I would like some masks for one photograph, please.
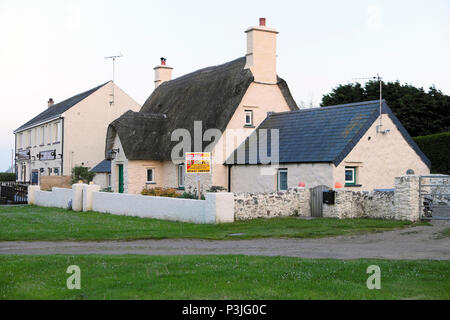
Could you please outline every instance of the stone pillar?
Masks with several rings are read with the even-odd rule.
[[[87,184],[83,185],[82,200],[82,209],[84,212],[89,211],[91,211],[93,207],[93,193],[95,192],[99,192],[100,190],[100,186],[94,184],[86,185]]]
[[[35,204],[35,191],[39,191],[40,190],[40,186],[38,185],[32,185],[28,186],[28,195],[27,197],[29,206],[30,205]]]
[[[417,221],[420,219],[419,210],[419,176],[407,175],[403,175],[405,176],[396,177],[395,180],[394,209],[395,207],[395,220],[402,220]]]
[[[205,210],[205,223],[221,223],[234,222],[234,194],[227,192],[219,192],[217,193],[207,193],[205,198],[206,203]]]
[[[83,209],[83,186],[87,185],[82,183],[77,183],[72,185],[72,210],[75,211],[82,211]]]

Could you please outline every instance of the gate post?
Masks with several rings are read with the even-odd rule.
[[[395,218],[397,220],[402,220],[417,221],[420,219],[419,196],[419,176],[409,175],[403,175],[405,176],[395,177],[395,192],[394,196]]]
[[[35,203],[35,191],[39,191],[40,190],[40,186],[38,185],[29,185],[28,188],[28,204],[30,204],[30,205]]]

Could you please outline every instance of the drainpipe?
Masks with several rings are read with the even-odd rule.
[[[64,119],[62,116],[61,131],[62,129],[61,138],[61,176],[65,175],[64,174]]]
[[[231,169],[232,165],[228,165],[227,168],[228,166],[228,192],[231,192]]]

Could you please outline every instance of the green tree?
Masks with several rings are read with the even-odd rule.
[[[72,183],[76,183],[81,180],[85,183],[88,183],[92,181],[96,174],[97,173],[89,171],[89,168],[82,166],[75,166],[72,170]]]
[[[450,96],[444,94],[433,86],[427,92],[422,88],[417,88],[408,84],[402,84],[398,81],[394,82],[382,82],[383,99],[385,99],[392,110],[412,136],[420,136],[449,131],[450,129]],[[375,100],[379,99],[379,82],[373,80],[365,83],[364,87],[359,83],[355,83],[340,85],[333,89],[331,93],[324,95],[322,99],[321,106],[326,106],[356,102]]]

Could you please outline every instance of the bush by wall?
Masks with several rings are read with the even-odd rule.
[[[450,174],[450,132],[446,132],[442,133],[415,137],[413,138],[425,155],[430,159],[431,163],[431,173]]]
[[[88,183],[92,181],[96,174],[95,172],[89,171],[89,168],[82,166],[75,166],[72,170],[72,184],[76,183],[81,180],[85,183]]]
[[[145,188],[141,191],[141,195],[151,196],[168,197],[174,198],[179,197],[179,195],[176,189],[172,188],[166,188],[157,187],[153,188]]]
[[[15,181],[16,179],[15,173],[12,173],[0,172],[0,181]]]

